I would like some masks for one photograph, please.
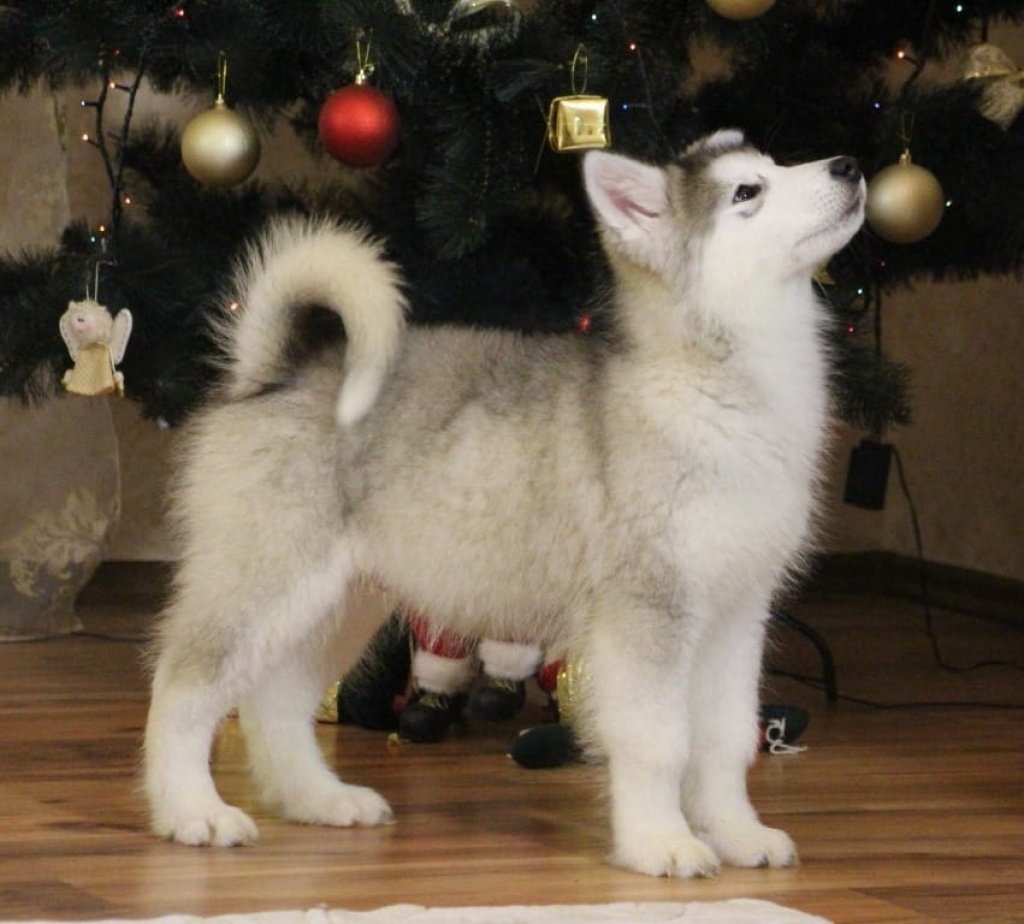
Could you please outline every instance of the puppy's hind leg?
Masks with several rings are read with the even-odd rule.
[[[159,656],[154,676],[144,744],[144,790],[149,803],[152,830],[159,836],[186,844],[228,846],[254,841],[258,835],[256,825],[244,812],[225,803],[217,793],[209,768],[210,750],[219,722],[233,705],[233,684],[222,682],[217,664],[213,660],[199,661],[192,654],[201,648],[194,639],[165,643]]]
[[[208,562],[209,556],[195,555],[183,561],[177,595],[163,618],[158,640],[151,702],[144,743],[144,789],[150,805],[152,827],[158,835],[187,844],[228,846],[250,842],[257,837],[256,825],[244,812],[225,803],[217,792],[209,769],[210,748],[220,720],[264,678],[276,671],[280,657],[292,652],[329,617],[344,593],[347,568],[343,557],[327,555],[290,578],[267,566],[225,581],[221,562]]]
[[[389,804],[372,789],[343,783],[326,764],[315,734],[313,714],[330,683],[337,680],[343,672],[344,655],[361,651],[368,637],[366,619],[371,632],[388,614],[381,599],[353,588],[338,621],[333,639],[318,631],[258,680],[255,689],[240,703],[239,711],[253,774],[263,802],[287,819],[301,823],[343,826],[389,823],[393,817]]]

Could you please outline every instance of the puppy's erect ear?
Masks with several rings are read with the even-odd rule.
[[[683,159],[700,154],[707,154],[714,155],[726,153],[747,147],[748,143],[743,132],[737,129],[722,129],[695,142],[686,148],[681,155]]]
[[[647,244],[669,207],[667,178],[662,169],[637,162],[622,156],[593,150],[587,154],[583,163],[584,182],[591,203],[601,221],[617,240],[629,250],[631,244]]]

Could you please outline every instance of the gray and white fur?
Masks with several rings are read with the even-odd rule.
[[[229,371],[223,391],[191,424],[173,504],[183,550],[173,596],[159,628],[145,750],[145,788],[156,833],[185,843],[231,845],[255,840],[252,818],[221,800],[208,765],[218,721],[238,704],[260,798],[288,820],[331,825],[378,824],[392,817],[386,801],[372,790],[341,782],[323,760],[310,718],[327,687],[372,631],[372,587],[379,587],[466,635],[531,640],[579,659],[592,679],[580,727],[608,764],[613,863],[651,875],[712,875],[721,864],[787,866],[798,856],[789,835],[762,825],[747,796],[746,773],[756,751],[759,678],[770,604],[809,548],[827,413],[824,313],[811,284],[814,270],[848,242],[862,224],[865,184],[852,157],[782,168],[727,130],[696,144],[664,168],[597,151],[583,159],[585,184],[614,273],[610,310],[616,336],[521,335],[505,331],[406,327],[402,274],[363,233],[326,220],[277,222],[251,249],[237,274],[238,315],[228,326]],[[315,350],[302,335],[315,302],[340,316],[339,337]]]

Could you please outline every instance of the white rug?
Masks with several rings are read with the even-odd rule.
[[[232,914],[206,918],[184,915],[174,915],[153,919],[149,924],[831,924],[824,919],[760,900],[737,899],[719,902],[667,903],[620,903],[601,905],[584,905],[429,908],[413,905],[395,905],[365,912],[323,909],[271,912],[252,914]],[[108,920],[91,924],[128,924],[124,921]],[[55,924],[38,921],[21,924]]]

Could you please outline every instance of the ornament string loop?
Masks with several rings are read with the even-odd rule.
[[[367,38],[365,44],[358,36],[355,43],[356,49],[357,73],[355,79],[355,84],[360,85],[365,84],[372,75],[374,70],[374,66],[371,55],[372,35]]]
[[[900,119],[900,127],[899,131],[901,146],[904,153],[909,153],[911,139],[914,123],[914,113],[905,109],[901,112]]]
[[[92,301],[99,302],[99,297],[98,292],[101,269],[102,265],[114,265],[114,261],[110,260],[97,260],[94,266],[92,276],[92,289],[90,292],[90,273],[86,271],[86,299]]]
[[[226,99],[227,73],[228,71],[227,54],[222,50],[218,52],[217,67],[217,92],[216,103],[224,103]]]
[[[570,77],[571,83],[571,87],[573,95],[584,95],[586,91],[588,72],[588,57],[586,47],[582,42],[576,48],[571,65]],[[578,83],[578,74],[582,70],[582,78],[581,83]]]
[[[96,258],[91,274],[88,268],[86,269],[85,290],[86,299],[99,302],[99,285],[102,266],[115,266],[118,262],[110,257],[108,250],[108,239],[104,237],[100,239],[100,253]],[[92,288],[90,292],[90,276],[92,280]]]

